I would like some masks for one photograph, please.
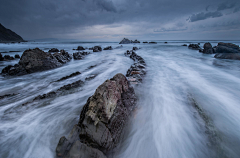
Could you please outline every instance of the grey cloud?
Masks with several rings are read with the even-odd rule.
[[[236,13],[240,11],[240,7],[238,7],[234,9],[233,13]]]
[[[236,4],[234,1],[233,3],[225,2],[226,3],[222,3],[218,5],[217,11],[220,11],[233,8],[237,5]]]
[[[168,32],[181,31],[185,31],[189,28],[187,27],[183,28],[179,28],[175,27],[177,28],[166,28],[156,29],[152,32]]]
[[[115,12],[116,14],[117,10],[112,1],[108,1],[104,0],[105,1],[100,1],[98,0],[97,3],[100,7],[109,12]]]
[[[210,18],[214,18],[223,16],[223,14],[221,12],[217,11],[213,12],[208,12],[206,13],[202,12],[197,14],[192,14],[194,15],[190,16],[188,20],[190,21],[188,22],[194,22],[207,19]]]

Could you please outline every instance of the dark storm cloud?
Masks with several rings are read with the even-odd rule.
[[[205,13],[203,12],[195,14],[193,14],[193,15],[189,17],[189,21],[191,22],[195,22],[200,20],[204,20],[210,18],[214,18],[223,16],[223,14],[221,12],[217,11],[213,12],[209,12]]]
[[[196,1],[188,0],[147,0],[71,0],[8,0],[1,0],[0,5],[0,23],[20,34],[24,37],[32,39],[39,38],[52,38],[56,37],[67,38],[70,34],[72,38],[76,33],[80,36],[79,32],[85,34],[91,29],[90,34],[95,29],[94,34],[99,34],[102,28],[112,30],[116,34],[132,33],[132,36],[136,36],[136,34],[146,34],[155,33],[163,31],[166,32],[183,31],[192,27],[188,25],[196,21],[203,21],[210,18],[224,17],[223,11],[227,8],[238,14],[238,4],[231,0],[227,4],[225,0],[194,0]],[[95,28],[99,29],[98,24],[103,26],[97,33]],[[188,23],[184,20],[191,15]],[[182,26],[176,25],[180,22],[182,22]],[[202,12],[206,10],[211,12]],[[217,11],[218,8],[222,11]]]

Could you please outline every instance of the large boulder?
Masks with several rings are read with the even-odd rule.
[[[209,43],[205,43],[203,47],[204,49],[203,48],[203,53],[208,54],[213,54],[214,52],[214,51],[212,47],[211,43],[207,42]]]
[[[226,43],[220,42],[216,48],[216,53],[240,53],[240,49],[239,46],[231,43]]]
[[[60,52],[62,53],[54,53],[56,54],[47,53],[37,48],[33,49],[25,50],[21,57],[19,63],[14,65],[15,66],[9,66],[5,67],[2,71],[3,74],[14,75],[22,75],[35,72],[47,70],[52,69],[57,67],[62,66],[62,64],[68,61],[72,58],[67,52],[63,51]]]
[[[125,38],[118,44],[128,44],[133,43],[133,41],[126,38]]]
[[[133,88],[129,84],[126,78],[123,74],[117,74],[111,79],[106,81],[96,89],[94,95],[89,98],[81,111],[79,123],[75,125],[68,137],[69,138],[62,137],[59,142],[57,146],[56,151],[57,157],[71,157],[68,155],[74,155],[75,157],[94,158],[105,158],[105,154],[106,154],[118,145],[121,136],[125,125],[128,119],[136,104],[136,97]]]
[[[213,57],[217,58],[222,59],[227,59],[240,60],[240,50],[239,46],[231,43],[225,43],[222,42],[218,43],[217,47],[213,49],[216,51],[216,55]]]
[[[15,58],[18,59],[20,58],[20,55],[19,54],[15,54]]]
[[[5,55],[4,58],[4,60],[8,61],[9,60],[14,60],[14,57],[13,57],[9,55]]]

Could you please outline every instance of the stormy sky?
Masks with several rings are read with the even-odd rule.
[[[32,39],[52,38],[65,39],[92,40],[107,40],[118,41],[124,37],[142,40],[240,40],[240,0],[149,0],[0,0],[0,23],[6,27],[11,29],[27,40]]]

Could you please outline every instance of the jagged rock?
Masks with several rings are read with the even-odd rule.
[[[188,47],[188,48],[196,50],[201,50],[201,47],[197,44],[190,44]]]
[[[97,52],[102,51],[102,48],[99,46],[94,46],[93,48],[93,52]]]
[[[213,54],[214,53],[211,43],[207,42],[209,43],[205,43],[203,47],[204,49],[203,48],[203,53],[208,54]]]
[[[157,42],[149,42],[149,44],[157,44]]]
[[[5,42],[24,42],[23,38],[14,32],[9,29],[7,29],[2,25],[0,23],[0,43]]]
[[[4,60],[14,60],[14,58],[13,57],[9,55],[5,55],[4,58]]]
[[[142,43],[149,43],[146,41],[144,42]]]
[[[84,50],[86,49],[81,46],[77,46],[79,47],[75,50]]]
[[[90,52],[75,52],[77,53],[73,53],[73,57],[75,60],[79,60],[84,58],[86,55],[90,54]]]
[[[21,57],[17,54],[15,54],[15,58],[19,58]]]
[[[66,61],[69,61],[71,57],[67,52],[63,51],[61,53],[53,54],[47,53],[43,51],[38,48],[34,48],[36,49],[31,49],[24,51],[23,55],[22,55],[20,60],[18,64],[16,64],[13,66],[9,66],[5,67],[2,71],[3,74],[14,75],[23,75],[36,72],[41,71],[52,69],[63,65]]]
[[[64,50],[60,50],[60,53],[54,53],[53,55],[58,61],[59,62],[63,64],[67,63],[68,62],[72,59],[72,57],[69,53]]]
[[[58,52],[60,51],[56,48],[53,48],[48,51],[49,52]]]
[[[118,44],[128,44],[132,43],[132,41],[126,38],[125,38]]]
[[[4,59],[1,53],[0,54],[0,61],[3,61]]]
[[[118,145],[123,129],[128,119],[136,104],[136,99],[135,95],[134,90],[129,84],[125,76],[121,74],[117,74],[111,79],[106,81],[96,89],[94,95],[89,98],[81,111],[79,123],[75,125],[68,137],[69,138],[62,137],[59,142],[56,149],[56,153],[57,157],[69,157],[69,155],[73,155],[77,157],[80,155],[85,158],[105,158],[105,154],[112,150],[112,149]]]
[[[102,50],[110,50],[114,49],[110,46],[107,47]]]
[[[183,44],[182,46],[187,46],[187,44]]]

